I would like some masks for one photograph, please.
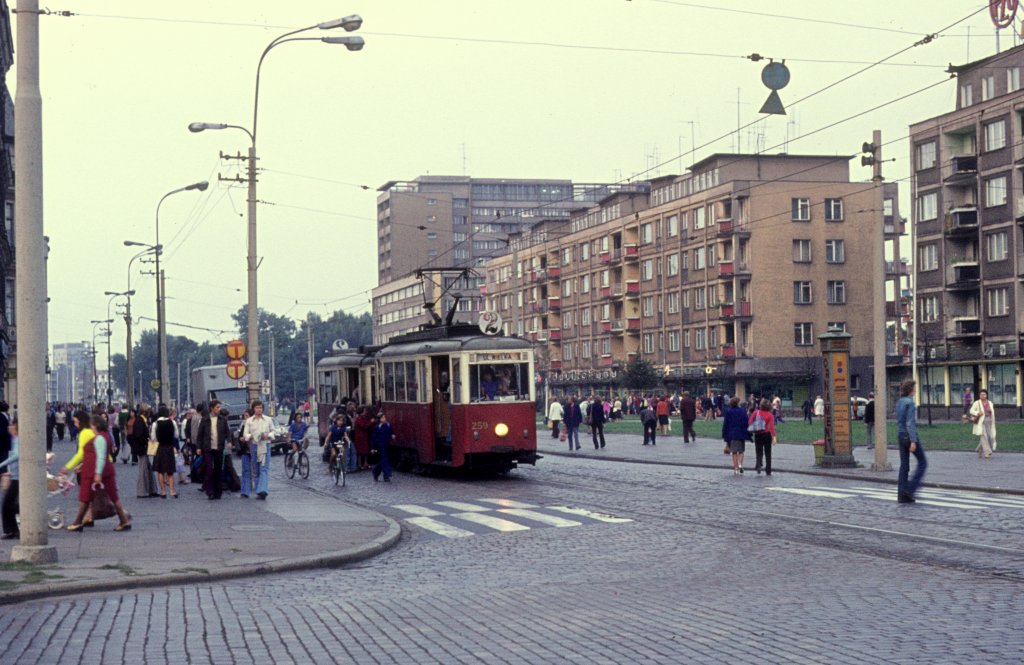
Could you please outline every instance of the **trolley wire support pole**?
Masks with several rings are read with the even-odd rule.
[[[20,543],[11,549],[11,562],[54,563],[58,560],[57,548],[48,543],[46,502],[45,454],[46,400],[45,388],[46,338],[47,334],[46,249],[43,232],[42,99],[39,83],[39,0],[21,0],[17,12],[16,49],[18,54],[15,138],[15,174],[15,216],[16,300],[19,341],[17,353],[17,398],[20,414],[20,502],[21,510]]]
[[[862,148],[865,154],[862,158],[862,166],[873,166],[873,180],[876,190],[877,226],[874,230],[872,261],[872,289],[874,297],[872,301],[873,335],[873,382],[875,389],[874,459],[871,469],[875,471],[891,471],[892,467],[887,460],[887,437],[888,389],[886,371],[886,339],[887,331],[885,315],[886,292],[885,263],[884,196],[882,169],[882,143],[880,130],[874,130],[871,143],[865,143]]]

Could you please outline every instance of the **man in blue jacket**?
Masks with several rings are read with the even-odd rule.
[[[590,423],[592,428],[592,438],[595,449],[604,448],[606,443],[603,431],[603,426],[605,422],[605,416],[604,405],[601,397],[596,395],[589,408]]]
[[[572,451],[575,444],[575,451],[581,448],[579,436],[579,429],[583,421],[583,415],[579,404],[576,402],[575,397],[570,397],[567,405],[564,411],[564,423],[566,427],[569,450]]]

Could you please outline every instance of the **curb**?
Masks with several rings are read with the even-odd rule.
[[[583,456],[548,450],[544,454],[553,456],[580,459],[610,461],[659,466],[669,466],[729,470],[731,466],[692,462],[673,462],[654,460],[641,460],[633,458],[609,456],[599,457]],[[832,473],[810,469],[790,469],[773,466],[773,471],[803,475],[837,478],[895,486],[899,483],[896,478],[889,478],[865,476],[847,473]],[[984,487],[942,482],[922,482],[921,487],[927,488],[956,490],[1020,496],[1024,496],[1024,490],[1005,488]]]
[[[173,573],[71,583],[59,585],[46,585],[0,594],[0,606],[8,605],[45,598],[52,598],[101,592],[133,590],[163,586],[220,582],[226,580],[271,574],[328,567],[337,567],[376,556],[392,548],[401,538],[401,528],[395,520],[382,514],[378,514],[389,526],[384,534],[366,543],[343,550],[282,560],[243,568],[225,568],[204,572]]]

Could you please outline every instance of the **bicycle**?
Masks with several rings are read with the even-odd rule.
[[[289,478],[294,478],[297,470],[303,479],[308,479],[310,466],[308,456],[305,451],[306,445],[306,441],[300,442],[292,442],[299,444],[298,452],[290,449],[284,459],[285,471]]]
[[[329,468],[329,473],[334,477],[335,485],[344,487],[346,482],[346,477],[345,464],[347,448],[350,444],[345,440],[340,443],[335,443],[331,444],[334,448],[335,452],[330,461]]]

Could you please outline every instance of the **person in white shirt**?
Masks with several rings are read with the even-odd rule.
[[[247,499],[253,484],[259,499],[265,499],[268,493],[268,485],[270,450],[273,428],[272,420],[263,414],[264,404],[258,400],[252,403],[251,410],[253,414],[244,423],[241,438],[242,451],[241,460],[242,467],[240,496]]]
[[[552,430],[552,437],[557,439],[559,436],[559,427],[560,423],[563,418],[563,408],[561,404],[558,400],[553,400],[549,407],[548,417]]]

